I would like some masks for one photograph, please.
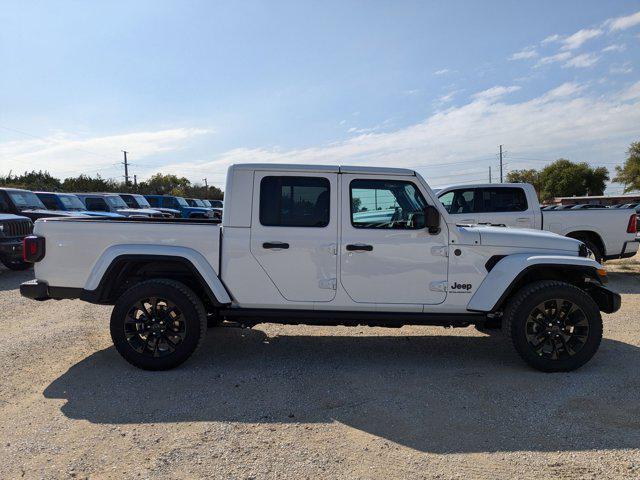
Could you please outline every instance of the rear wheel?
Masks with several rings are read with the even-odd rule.
[[[603,254],[601,250],[595,243],[588,239],[581,239],[583,238],[579,239],[585,244],[587,248],[593,252],[594,258],[598,263],[602,263],[603,259]]]
[[[207,318],[201,301],[190,289],[180,282],[166,279],[157,279],[138,283],[125,292],[116,302],[111,318],[110,328],[112,339],[117,350],[128,362],[139,368],[147,370],[166,370],[176,367],[188,359],[201,343],[207,329]]]
[[[577,369],[591,359],[599,347],[602,336],[602,321],[598,306],[588,294],[573,285],[558,281],[538,281],[524,287],[510,300],[503,317],[503,328],[511,339],[515,349],[524,361],[536,369],[547,372],[566,371]]]
[[[18,259],[10,260],[6,260],[2,259],[2,264],[9,269],[16,271],[20,271],[25,270],[31,268],[33,264]]]

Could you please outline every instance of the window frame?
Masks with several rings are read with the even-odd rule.
[[[287,228],[327,228],[331,223],[331,183],[330,179],[324,176],[313,176],[291,175],[265,175],[260,180],[258,196],[258,221],[262,227]],[[263,184],[266,180],[271,178],[280,179],[309,179],[320,180],[326,183],[327,192],[329,195],[329,199],[328,216],[325,224],[321,225],[271,225],[263,223],[262,212],[262,198]],[[278,202],[281,208],[281,203],[282,195],[280,194]],[[280,181],[280,188],[282,188],[282,184]]]
[[[426,197],[415,182],[408,180],[399,180],[368,178],[354,178],[349,183],[348,189],[349,195],[349,213],[350,223],[352,227],[358,229],[381,230],[390,230],[395,231],[404,230],[413,231],[426,229],[423,227],[416,227],[390,228],[370,227],[368,226],[358,225],[353,222],[353,197],[352,193],[353,189],[353,183],[359,181],[380,181],[404,183],[413,186],[417,193],[419,193],[423,200],[425,207],[430,205]]]

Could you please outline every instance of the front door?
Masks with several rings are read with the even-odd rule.
[[[380,176],[343,174],[341,183],[342,205],[342,233],[340,253],[341,284],[352,300],[359,303],[398,304],[436,304],[445,301],[448,265],[446,253],[448,236],[446,226],[442,221],[440,231],[431,233],[424,227],[424,207],[428,204],[414,177],[396,177],[392,179],[381,179]]]
[[[332,300],[336,294],[338,213],[337,173],[288,172],[268,173],[256,172],[254,178],[254,191],[251,234],[251,252],[284,298],[289,301],[308,302],[327,302]]]

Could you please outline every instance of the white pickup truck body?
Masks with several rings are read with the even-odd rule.
[[[529,283],[563,279],[590,295],[597,310],[616,311],[621,297],[601,286],[605,273],[581,242],[548,232],[473,225],[460,226],[448,213],[424,180],[412,169],[256,164],[231,166],[228,172],[222,224],[206,221],[121,219],[116,221],[85,219],[46,219],[36,222],[33,241],[42,245],[34,260],[36,280],[21,285],[23,295],[39,300],[51,298],[78,298],[97,303],[118,304],[126,289],[157,278],[179,280],[199,297],[207,313],[220,321],[233,320],[249,327],[265,320],[274,322],[396,326],[414,324],[498,326],[509,299]],[[372,224],[366,212],[395,208],[394,219]],[[143,364],[143,368],[164,368]]]
[[[473,184],[449,186],[438,191],[438,197],[452,217],[460,223],[467,224],[487,223],[504,225],[509,227],[526,228],[549,231],[583,241],[595,252],[598,259],[606,259],[624,258],[634,256],[638,249],[635,224],[636,212],[628,209],[612,209],[556,210],[542,211],[535,190],[532,185],[524,183],[503,183],[501,184]],[[632,221],[634,228],[629,228]]]

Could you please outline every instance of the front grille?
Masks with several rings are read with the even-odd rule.
[[[3,232],[5,237],[23,237],[31,234],[33,229],[33,223],[29,220],[6,220],[2,222],[3,227]]]

